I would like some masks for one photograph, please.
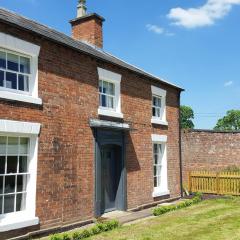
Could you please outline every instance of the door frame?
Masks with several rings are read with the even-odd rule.
[[[119,188],[120,194],[119,201],[117,210],[119,210],[126,211],[127,207],[127,178],[126,173],[125,150],[125,136],[124,131],[118,131],[103,129],[96,129],[94,130],[95,140],[95,207],[94,205],[95,211],[95,216],[98,217],[102,215],[103,213],[101,207],[102,196],[101,185],[101,147],[105,145],[115,145],[120,146],[122,150],[121,159],[122,170],[120,179]]]

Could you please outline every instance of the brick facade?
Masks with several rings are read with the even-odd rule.
[[[188,131],[182,131],[182,155],[184,183],[187,183],[187,175],[189,171],[198,170],[212,170],[216,171],[224,169],[230,166],[240,166],[240,132],[219,132],[199,130],[192,130]]]
[[[39,122],[42,126],[39,138],[38,168],[37,175],[37,193],[36,214],[40,220],[39,230],[94,218],[94,166],[95,162],[94,155],[94,138],[92,130],[89,126],[89,118],[98,118],[98,78],[97,67],[101,67],[122,75],[121,90],[122,111],[124,115],[124,121],[130,124],[132,130],[126,134],[127,189],[127,205],[128,209],[134,208],[144,204],[151,203],[158,199],[152,199],[153,185],[153,167],[151,134],[168,135],[167,152],[168,158],[168,182],[171,197],[180,197],[179,121],[179,90],[163,83],[138,75],[123,68],[102,61],[40,37],[32,33],[21,30],[0,22],[0,31],[41,46],[39,61],[39,96],[43,101],[43,106],[0,100],[0,119],[4,119],[22,121]],[[151,84],[167,90],[167,116],[168,126],[151,125],[152,109]],[[7,237],[27,233],[29,229],[23,231],[14,231],[0,236]]]

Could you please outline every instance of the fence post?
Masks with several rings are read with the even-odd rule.
[[[216,191],[218,196],[220,193],[220,183],[219,178],[220,180],[219,176],[219,172],[217,172],[216,175]]]
[[[188,190],[190,194],[192,191],[192,182],[191,171],[189,171],[188,176]]]

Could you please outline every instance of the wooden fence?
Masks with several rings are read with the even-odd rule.
[[[218,172],[198,171],[193,171],[189,173],[189,191],[192,192],[198,192],[215,194],[224,195],[240,195],[240,172]]]

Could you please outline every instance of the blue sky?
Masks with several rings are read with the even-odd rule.
[[[191,106],[195,113],[195,124],[197,128],[213,128],[218,118],[222,117],[228,109],[240,109],[240,30],[239,26],[240,20],[240,0],[171,0],[165,1],[153,0],[149,1],[125,0],[120,1],[104,0],[88,0],[87,2],[89,12],[96,12],[105,17],[104,30],[104,49],[125,60],[186,89],[182,96],[182,104]],[[75,17],[77,0],[0,0],[0,6],[16,12],[47,25],[67,34],[71,32],[69,20]]]

